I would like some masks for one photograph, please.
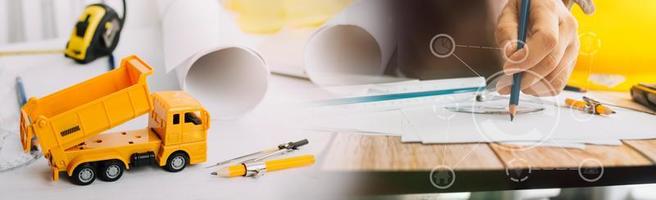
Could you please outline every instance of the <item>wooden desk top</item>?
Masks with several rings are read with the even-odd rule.
[[[541,168],[578,167],[584,159],[594,159],[600,161],[603,166],[610,167],[635,166],[656,165],[656,140],[624,140],[622,145],[617,146],[597,145],[587,145],[585,149],[550,147],[538,147],[527,149],[520,149],[516,146],[493,143],[455,144],[434,144],[402,143],[398,136],[380,136],[340,133],[335,136],[323,166],[325,170],[366,171],[407,171],[430,170],[439,165],[451,166],[454,170],[487,170],[504,169],[508,167],[517,167],[521,168],[530,167]],[[526,162],[509,163],[514,159],[521,159]]]
[[[429,170],[439,165],[449,166],[456,170],[471,170],[504,169],[508,167],[529,167],[541,168],[578,167],[581,162],[586,159],[595,159],[601,162],[603,166],[643,166],[656,164],[656,140],[625,140],[622,145],[617,146],[595,145],[587,145],[585,149],[550,147],[538,147],[527,149],[520,149],[515,146],[495,143],[455,144],[436,144],[402,143],[398,136],[378,136],[344,133],[336,134],[323,166],[327,170],[370,171],[406,171]],[[514,159],[521,159],[526,162],[509,163]]]
[[[402,193],[513,189],[530,188],[569,187],[592,186],[656,182],[656,177],[650,178],[656,171],[656,139],[648,140],[624,140],[620,146],[600,145],[586,145],[585,149],[550,147],[519,148],[515,146],[496,143],[440,144],[402,143],[399,136],[383,136],[342,133],[336,133],[322,163],[322,168],[327,171],[347,173],[362,173],[370,175],[368,180],[385,182],[385,185],[374,188],[362,188],[358,190],[375,193],[392,191]],[[430,187],[429,172],[439,166],[446,166],[454,171],[458,178],[452,188],[442,190]],[[596,97],[600,95],[611,97],[612,101],[603,98],[604,101],[642,109],[639,105],[632,105],[627,95],[597,93]],[[598,167],[599,162],[604,171],[598,180],[587,181],[578,176],[584,169]],[[510,180],[509,170],[529,170],[529,178],[525,181]],[[481,181],[481,176],[490,177],[483,179],[489,184],[472,184],[466,182]],[[400,184],[389,184],[390,180],[400,181]],[[409,184],[407,190],[399,189]],[[468,177],[468,173],[477,175]]]

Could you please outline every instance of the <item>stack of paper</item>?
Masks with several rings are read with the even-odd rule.
[[[480,102],[476,101],[476,92],[464,93],[378,101],[374,101],[315,107],[311,110],[313,118],[311,125],[316,129],[344,131],[401,136],[403,142],[440,143],[456,143],[501,142],[522,145],[541,145],[580,148],[585,144],[619,145],[621,139],[641,139],[656,138],[656,117],[651,115],[626,109],[616,108],[617,113],[610,116],[598,116],[571,109],[561,105],[566,97],[581,98],[581,94],[566,92],[558,96],[538,98],[523,97],[520,106],[541,107],[541,111],[519,114],[512,123],[507,114],[476,114],[464,112],[455,112],[447,108],[456,106],[465,107],[507,107],[508,98],[497,98]]]

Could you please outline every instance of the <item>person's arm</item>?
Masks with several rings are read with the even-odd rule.
[[[500,94],[509,94],[512,81],[511,75],[521,71],[525,72],[521,85],[522,92],[530,95],[541,96],[548,96],[555,95],[561,92],[565,86],[575,64],[580,44],[577,33],[578,24],[568,7],[571,1],[578,3],[586,13],[590,13],[595,9],[590,0],[567,0],[563,2],[559,0],[531,0],[528,35],[525,48],[516,51],[518,20],[518,10],[521,0],[509,0],[499,18],[496,33],[497,44],[503,48],[505,61],[503,68],[505,73],[496,85]]]

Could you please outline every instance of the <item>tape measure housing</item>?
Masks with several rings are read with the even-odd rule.
[[[103,4],[94,4],[87,6],[74,27],[69,40],[66,45],[65,56],[71,58],[77,62],[82,64],[90,62],[99,57],[110,55],[113,52],[117,45],[119,40],[122,27],[122,22],[117,13],[110,7]]]

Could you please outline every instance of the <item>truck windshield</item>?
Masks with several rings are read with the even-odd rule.
[[[199,112],[198,111],[196,112],[189,112],[185,113],[184,117],[185,123],[193,123],[195,125],[201,125],[202,123],[201,119],[197,116],[199,116]]]

